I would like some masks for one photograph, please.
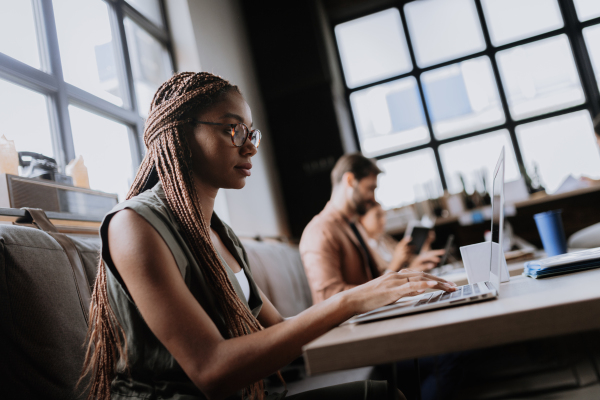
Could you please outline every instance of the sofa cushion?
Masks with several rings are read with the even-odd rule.
[[[85,397],[81,387],[76,393],[75,385],[80,374],[84,356],[84,344],[87,327],[80,305],[72,270],[64,250],[50,235],[33,228],[5,225],[0,225],[0,357],[3,361],[0,365],[0,397],[4,399],[20,398],[72,399]],[[93,286],[100,245],[100,239],[70,235],[81,253],[89,284]]]
[[[273,241],[263,242],[243,239],[242,242],[247,252],[253,277],[259,287],[278,310],[283,317],[290,317],[296,315],[312,305],[310,290],[297,246]]]

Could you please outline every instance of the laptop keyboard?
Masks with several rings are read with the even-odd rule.
[[[458,287],[456,291],[451,293],[449,292],[436,292],[429,294],[425,294],[413,307],[418,307],[427,304],[431,304],[448,300],[453,300],[470,297],[474,294],[476,295],[480,294],[480,290],[477,284],[473,285],[470,284]]]

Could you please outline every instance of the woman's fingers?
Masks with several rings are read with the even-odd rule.
[[[418,281],[414,282],[409,282],[400,286],[401,297],[408,296],[413,292],[422,293],[428,289],[434,289],[443,290],[448,292],[452,292],[456,290],[456,288],[440,282],[434,281]]]
[[[440,249],[436,250],[431,250],[420,254],[419,258],[425,259],[435,257],[442,257],[445,252],[445,250],[443,249]]]
[[[398,243],[399,245],[401,244],[405,246],[409,245],[408,244],[412,239],[412,237],[410,236],[406,236]]]
[[[389,278],[398,281],[395,285],[400,291],[400,297],[411,296],[413,292],[422,291],[429,289],[443,290],[447,292],[452,292],[456,290],[456,284],[444,280],[421,272],[414,272],[406,274],[389,274],[392,275],[397,275]]]
[[[412,281],[417,280],[431,280],[436,281],[454,286],[456,286],[456,284],[434,275],[421,271],[417,271],[405,269],[396,274],[401,278],[408,278]]]

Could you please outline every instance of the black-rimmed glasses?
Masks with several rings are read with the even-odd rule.
[[[249,137],[251,142],[257,149],[259,147],[262,136],[262,133],[257,129],[251,130],[243,123],[232,124],[209,122],[201,121],[197,120],[193,120],[193,123],[198,124],[212,125],[219,126],[224,126],[229,128],[231,136],[232,144],[237,147],[242,147]]]

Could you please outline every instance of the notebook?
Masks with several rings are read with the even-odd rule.
[[[524,270],[523,275],[535,278],[540,278],[562,274],[596,268],[600,267],[600,247],[555,256],[540,260],[529,261],[524,264]]]

